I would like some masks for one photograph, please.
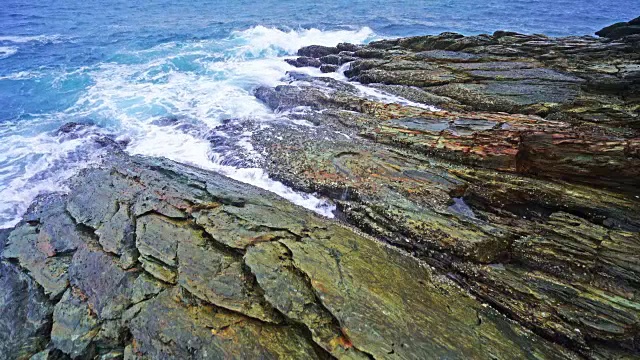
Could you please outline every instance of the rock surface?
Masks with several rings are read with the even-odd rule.
[[[596,33],[596,35],[607,38],[612,39],[618,39],[633,35],[640,34],[640,16],[628,22],[622,22],[611,25],[602,29]]]
[[[389,358],[420,359],[432,356],[452,358],[520,358],[530,356],[549,358],[576,357],[572,353],[531,333],[488,308],[414,258],[344,226],[301,209],[272,194],[214,174],[162,160],[135,158],[116,153],[99,168],[87,170],[73,181],[70,194],[40,198],[9,236],[2,263],[3,308],[15,310],[1,314],[2,334],[12,334],[3,343],[2,359],[64,355],[73,358],[357,358]],[[135,254],[117,251],[118,245],[131,241]],[[136,229],[132,232],[98,231],[106,226]]]
[[[258,89],[256,95],[276,111],[287,112],[304,105],[309,111],[290,114],[291,122],[282,121],[265,128],[239,119],[222,127],[232,136],[241,129],[251,129],[256,152],[267,155],[255,164],[266,168],[271,176],[299,190],[319,193],[335,200],[342,218],[366,232],[415,254],[500,311],[540,335],[575,350],[587,358],[638,357],[640,302],[638,289],[640,233],[640,170],[638,116],[640,110],[638,39],[631,35],[614,40],[589,37],[548,38],[544,36],[497,32],[492,35],[466,37],[454,33],[376,42],[353,50],[347,76],[369,88],[366,92],[357,86],[291,72],[289,85]],[[412,101],[399,102],[388,97],[396,95]],[[340,55],[339,48],[327,52]]]
[[[86,170],[70,181],[70,193],[40,196],[16,228],[0,231],[0,359],[219,359],[223,358],[342,359],[581,359],[637,358],[640,354],[640,154],[639,38],[633,32],[638,19],[601,30],[602,39],[587,37],[554,38],[505,32],[467,37],[453,33],[382,41],[365,45],[311,46],[299,50],[297,59],[286,59],[294,67],[319,67],[324,72],[345,71],[351,82],[291,72],[283,86],[258,88],[254,94],[281,116],[269,123],[230,118],[209,137],[229,165],[258,166],[296,190],[322,195],[335,201],[338,220],[327,220],[272,194],[213,173],[165,160],[124,155],[113,141],[111,154],[100,167]],[[73,136],[76,124],[60,129]],[[253,152],[238,143],[251,141]]]

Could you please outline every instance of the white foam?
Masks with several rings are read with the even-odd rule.
[[[98,162],[103,152],[91,146],[91,138],[66,139],[46,133],[42,133],[36,136],[25,136],[19,135],[5,136],[0,144],[0,209],[0,228],[6,228],[14,226],[33,200],[40,194],[66,190],[64,182],[82,169]]]
[[[442,110],[432,105],[425,104],[412,101],[396,95],[385,92],[382,90],[365,86],[358,83],[351,83],[358,89],[362,96],[370,99],[389,104],[393,103],[402,105],[415,107],[425,109],[432,111],[440,111]]]
[[[200,139],[173,129],[149,127],[149,136],[137,139],[127,148],[129,153],[151,156],[164,157],[174,161],[192,165],[204,169],[217,172],[236,180],[245,183],[270,191],[288,200],[293,203],[304,207],[326,217],[333,218],[333,213],[336,206],[324,199],[319,198],[313,195],[297,192],[279,182],[269,178],[268,174],[260,168],[237,168],[220,164],[220,157],[215,161],[210,160],[210,157],[216,158],[215,154],[210,154],[210,143],[204,139]],[[253,150],[250,144],[246,144],[249,151]]]
[[[23,43],[33,42],[46,43],[58,43],[64,41],[64,37],[58,34],[51,35],[47,35],[27,36],[0,36],[0,42]]]
[[[350,63],[345,63],[337,71],[332,73],[322,74],[319,69],[311,68],[305,68],[307,74],[314,76],[321,76],[330,77],[337,80],[346,82],[349,81],[349,84],[354,86],[360,92],[360,96],[384,103],[392,103],[409,106],[421,108],[433,111],[439,111],[442,110],[432,105],[425,104],[412,101],[397,95],[391,94],[379,89],[366,86],[358,82],[348,80],[348,79],[343,73],[350,68]]]
[[[299,205],[304,206],[329,217],[335,207],[326,201],[311,195],[296,192],[280,183],[269,178],[263,170],[255,168],[239,169],[219,164],[223,160],[211,161],[217,154],[210,154],[210,142],[170,127],[158,127],[151,122],[161,116],[153,113],[153,108],[171,115],[201,121],[211,129],[220,124],[223,119],[234,118],[250,118],[261,121],[269,121],[277,118],[266,106],[252,95],[252,90],[259,85],[274,86],[279,85],[286,72],[295,69],[282,60],[281,53],[295,53],[300,47],[313,44],[334,45],[340,41],[361,42],[372,36],[372,30],[323,32],[315,29],[289,32],[259,26],[248,30],[234,33],[230,39],[224,40],[234,46],[225,51],[225,56],[222,62],[218,52],[212,57],[199,58],[196,62],[205,69],[204,73],[180,71],[172,67],[172,60],[186,53],[175,54],[171,51],[186,51],[191,56],[203,55],[202,49],[213,49],[217,51],[224,44],[215,44],[208,40],[191,43],[184,49],[179,49],[173,44],[163,44],[143,52],[135,52],[136,56],[163,54],[169,51],[164,57],[152,57],[150,61],[136,64],[103,64],[95,71],[91,73],[94,83],[69,112],[86,116],[118,120],[112,127],[126,131],[131,141],[128,151],[134,154],[165,157],[180,162],[219,172],[237,180],[269,190]],[[241,137],[238,143],[250,154],[255,155],[249,137]]]
[[[160,116],[168,115],[199,120],[212,127],[219,125],[222,119],[236,117],[253,117],[268,113],[266,107],[253,96],[250,91],[234,84],[228,80],[218,81],[214,78],[198,74],[171,70],[163,74],[160,81],[148,78],[150,68],[155,65],[132,65],[104,64],[93,75],[94,83],[70,111],[88,116],[119,120],[117,127],[133,131]]]
[[[0,59],[8,58],[9,57],[17,53],[18,52],[18,48],[14,47],[2,46],[0,46]]]
[[[89,76],[93,82],[80,95],[76,103],[58,114],[31,114],[32,119],[0,130],[0,185],[0,226],[5,227],[13,225],[39,192],[63,190],[63,182],[82,168],[99,161],[100,154],[87,138],[61,142],[59,138],[48,134],[33,135],[35,124],[49,130],[59,124],[76,119],[91,119],[120,138],[130,140],[129,153],[164,157],[180,162],[219,172],[237,180],[269,190],[295,203],[332,218],[335,207],[330,202],[312,195],[297,192],[270,178],[263,170],[255,168],[237,168],[221,165],[222,159],[210,153],[211,147],[202,132],[211,131],[225,119],[240,118],[266,122],[274,120],[277,116],[251,94],[260,85],[277,86],[287,72],[296,69],[284,62],[282,56],[295,54],[300,47],[316,44],[330,46],[342,42],[361,43],[375,38],[371,29],[328,31],[314,29],[290,31],[257,26],[251,29],[235,32],[228,39],[170,42],[140,51],[124,51],[111,57],[111,61],[57,75],[60,80]],[[34,42],[45,43],[65,41],[61,35],[0,36],[0,58],[19,49],[10,45]],[[170,126],[161,127],[152,123],[164,116],[174,116],[199,125],[198,131],[182,131]],[[22,72],[5,76],[1,80],[28,80],[45,74]],[[248,135],[239,141],[246,151],[254,154]]]
[[[257,26],[252,28],[234,33],[234,38],[246,39],[246,43],[234,49],[240,57],[272,57],[287,54],[291,55],[296,53],[301,47],[312,45],[334,46],[341,42],[360,43],[373,39],[375,35],[373,31],[368,27],[364,27],[356,31],[345,30],[331,31],[323,31],[314,28],[308,29],[285,31],[274,28],[270,28],[262,26]]]

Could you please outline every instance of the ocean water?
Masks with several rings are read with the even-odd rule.
[[[340,42],[364,43],[381,38],[455,31],[466,34],[489,33],[499,29],[554,35],[591,34],[603,26],[640,15],[640,0],[603,1],[585,0],[498,1],[442,0],[427,1],[393,0],[282,1],[212,0],[173,1],[165,0],[126,1],[122,0],[59,0],[55,1],[3,0],[0,6],[0,228],[15,225],[34,197],[44,192],[65,190],[63,182],[82,168],[98,163],[108,149],[94,139],[106,134],[123,142],[130,153],[159,156],[221,172],[233,178],[265,188],[327,216],[331,216],[332,203],[312,194],[300,194],[271,179],[259,168],[239,168],[226,165],[205,135],[227,118],[252,118],[267,123],[283,115],[271,112],[251,94],[259,85],[278,85],[291,67],[282,60],[303,46],[313,44],[334,45]],[[61,133],[55,130],[70,121],[89,125],[79,132]],[[391,101],[403,101],[383,94],[369,94]],[[179,119],[181,126],[168,124],[166,118]]]

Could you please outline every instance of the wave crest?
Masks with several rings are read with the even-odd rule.
[[[18,49],[14,47],[6,47],[2,46],[1,48],[0,46],[0,59],[8,58],[9,57],[17,53],[18,51]]]
[[[64,41],[66,39],[62,35],[56,34],[51,35],[47,35],[27,36],[0,36],[0,42],[8,42],[16,44],[22,44],[31,42],[46,43],[59,43]]]
[[[237,55],[243,57],[277,56],[292,55],[296,54],[297,50],[304,46],[315,45],[334,46],[341,42],[360,43],[364,43],[375,39],[375,33],[368,27],[364,27],[357,30],[339,30],[323,31],[315,28],[285,31],[276,28],[261,26],[256,26],[246,30],[234,32],[231,39],[242,43],[237,49]]]

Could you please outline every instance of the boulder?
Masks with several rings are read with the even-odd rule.
[[[308,46],[302,48],[298,50],[297,54],[300,56],[308,57],[317,59],[331,54],[338,54],[341,50],[336,47],[331,47],[316,45],[312,45]]]
[[[285,61],[291,65],[297,67],[319,67],[323,64],[322,63],[321,61],[315,58],[302,56],[295,59],[286,59]]]

